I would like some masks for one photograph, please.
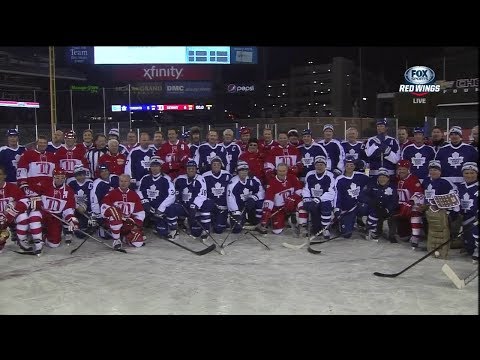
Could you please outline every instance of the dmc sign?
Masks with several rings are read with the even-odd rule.
[[[241,85],[229,84],[227,87],[227,92],[230,93],[244,93],[251,92],[255,91],[255,85],[245,86],[246,85]]]

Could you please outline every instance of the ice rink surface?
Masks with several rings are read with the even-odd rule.
[[[383,239],[378,243],[365,240],[356,233],[352,239],[337,239],[314,247],[323,251],[318,255],[310,254],[306,249],[294,250],[282,247],[282,241],[300,245],[304,240],[291,235],[293,230],[287,229],[285,235],[255,235],[271,247],[270,252],[250,235],[231,235],[226,243],[241,237],[237,242],[227,247],[223,256],[215,251],[202,256],[195,255],[149,233],[146,246],[136,249],[127,247],[128,254],[115,252],[91,239],[71,256],[70,251],[82,242],[76,238],[70,247],[63,245],[56,249],[45,248],[41,257],[15,254],[18,247],[9,241],[0,257],[0,314],[294,314],[452,314],[478,314],[478,278],[459,291],[441,270],[444,260],[429,257],[396,278],[382,278],[374,276],[372,272],[397,273],[426,254],[423,250],[412,251],[408,243],[392,244]],[[461,279],[475,270],[470,257],[460,254],[458,250],[450,250],[449,264]],[[197,250],[205,246],[199,242],[182,234],[176,241]],[[227,234],[214,235],[220,244]]]

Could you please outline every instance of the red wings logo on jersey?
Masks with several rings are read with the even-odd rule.
[[[47,210],[51,212],[62,212],[64,209],[66,205],[67,201],[62,199],[58,199],[53,197],[43,195],[42,197],[42,201],[43,209]]]
[[[284,155],[280,156],[276,156],[275,159],[275,165],[277,166],[282,163],[285,163],[288,167],[293,166],[296,164],[297,156],[295,155]]]
[[[135,205],[135,203],[131,202],[119,201],[115,201],[114,204],[114,206],[121,210],[122,214],[128,217],[129,216],[133,213]]]
[[[52,176],[53,169],[53,165],[49,163],[45,162],[34,162],[30,165],[38,171],[34,172],[36,171],[33,172],[34,174]]]
[[[73,172],[76,165],[82,165],[82,163],[80,160],[74,159],[61,159],[60,161],[59,159],[60,167],[63,169],[67,172],[71,173]]]

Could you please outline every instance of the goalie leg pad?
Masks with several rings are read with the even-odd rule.
[[[429,229],[427,239],[427,251],[431,251],[442,243],[446,242],[450,237],[450,231],[448,222],[448,218],[447,214],[445,210],[441,209],[436,212],[434,212],[429,209],[425,213],[428,223]],[[439,249],[440,258],[447,259],[448,253],[450,247],[450,243]]]

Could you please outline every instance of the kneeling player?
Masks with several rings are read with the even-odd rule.
[[[279,234],[284,230],[285,224],[286,216],[296,212],[297,207],[301,200],[301,194],[303,186],[297,177],[293,175],[287,175],[289,168],[284,162],[277,165],[276,171],[276,175],[272,177],[268,184],[265,195],[265,200],[263,206],[263,213],[261,221],[261,226],[266,227],[269,220],[272,219],[272,232],[275,234]]]
[[[254,176],[249,176],[249,168],[247,163],[243,161],[239,161],[236,168],[238,175],[233,178],[228,186],[227,190],[228,194],[227,199],[228,209],[231,215],[231,224],[233,233],[239,233],[242,229],[246,218],[252,225],[256,225],[255,230],[263,234],[268,232],[259,222],[262,216],[262,209],[265,192],[259,179]]]
[[[160,157],[155,156],[150,159],[150,170],[151,174],[143,176],[139,183],[139,187],[137,192],[140,197],[147,216],[148,216],[154,221],[156,231],[159,236],[167,237],[173,240],[177,235],[177,217],[178,209],[175,203],[175,188],[169,177],[161,175],[161,161]]]
[[[6,171],[4,167],[0,165],[0,253],[2,252],[7,240],[11,237],[9,226],[14,226],[16,223],[17,240],[17,244],[24,250],[28,251],[32,250],[27,241],[28,221],[28,216],[27,212],[29,201],[17,185],[6,182]]]
[[[90,192],[93,186],[93,181],[86,178],[87,171],[88,170],[81,165],[77,165],[79,166],[75,166],[73,173],[75,178],[68,180],[67,185],[74,191],[76,204],[75,216],[79,219],[79,228],[84,232],[88,230],[89,222],[89,218],[87,214],[91,212],[90,199]],[[75,231],[75,236],[79,238],[84,238],[86,235],[81,232]],[[66,239],[68,235],[67,233]]]
[[[175,179],[175,189],[178,196],[178,203],[181,207],[180,218],[188,217],[191,235],[197,237],[207,238],[210,227],[211,218],[210,214],[214,205],[213,201],[207,199],[207,195],[206,182],[202,175],[197,174],[197,163],[192,160],[187,162],[186,166],[187,174],[181,175]]]
[[[113,241],[113,247],[117,249],[121,248],[122,239],[129,245],[135,247],[140,247],[144,245],[143,224],[145,217],[145,213],[139,195],[134,191],[129,189],[131,176],[124,174],[119,177],[119,187],[110,191],[102,200],[101,213],[105,221],[105,227],[110,230]]]
[[[303,199],[303,207],[311,216],[311,231],[314,235],[324,228],[323,233],[324,239],[330,239],[330,234],[327,227],[330,223],[332,215],[332,202],[335,196],[334,187],[335,180],[332,172],[326,170],[327,160],[325,156],[316,156],[314,162],[315,169],[308,172],[305,178],[305,185],[302,192]],[[303,220],[299,219],[299,223],[302,224]],[[300,207],[302,206],[301,202]]]
[[[462,224],[463,228],[463,237],[465,249],[469,255],[472,255],[473,262],[478,262],[478,180],[478,165],[474,162],[465,162],[462,168],[462,172],[464,181],[458,186],[460,201],[461,213],[463,216],[463,220]]]

